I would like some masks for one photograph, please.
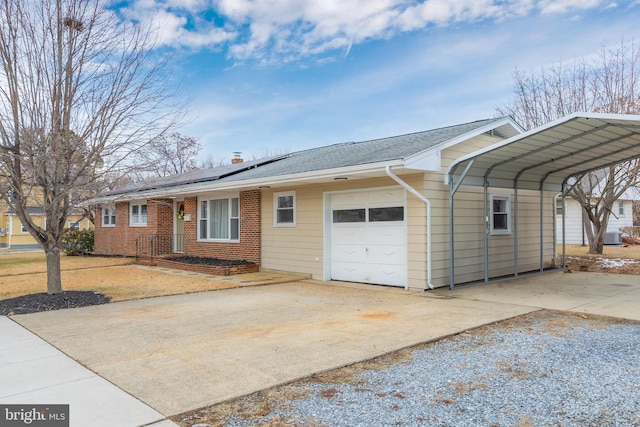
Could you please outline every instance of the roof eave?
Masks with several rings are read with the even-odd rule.
[[[521,126],[510,117],[504,117],[486,125],[465,133],[457,137],[448,140],[420,152],[412,154],[404,159],[404,165],[406,168],[419,170],[439,172],[441,170],[440,157],[440,153],[444,150],[448,148],[472,138],[483,134],[487,132],[507,126],[511,126],[516,133],[515,137],[521,134],[524,130]]]
[[[386,176],[386,167],[404,167],[402,159],[389,161],[329,169],[247,180],[224,182],[213,182],[190,184],[169,188],[110,196],[98,197],[86,202],[86,204],[97,205],[101,204],[145,199],[164,198],[174,198],[180,196],[192,196],[204,193],[220,191],[234,191],[246,189],[256,189],[262,187],[277,187],[289,186],[296,183],[302,183],[309,184],[313,183],[332,182],[335,178],[340,177],[359,179],[370,177]]]

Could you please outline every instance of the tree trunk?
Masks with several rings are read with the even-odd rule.
[[[609,209],[605,209],[599,218],[594,216],[590,219],[590,215],[587,214],[583,224],[585,230],[587,235],[589,246],[588,254],[595,254],[602,255],[603,253],[605,236],[607,230],[610,211]]]
[[[50,295],[62,293],[61,273],[60,260],[60,250],[59,246],[48,243],[46,249],[45,248],[47,268],[47,293]]]
[[[604,241],[605,233],[598,231],[594,236],[594,238],[589,240],[589,249],[588,254],[597,254],[602,255],[603,253]],[[602,229],[605,230],[607,229]]]

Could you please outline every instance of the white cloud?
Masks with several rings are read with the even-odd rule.
[[[226,46],[230,58],[238,61],[251,60],[259,63],[284,62],[311,56],[341,55],[353,45],[369,40],[384,39],[402,32],[415,31],[432,26],[446,26],[462,22],[474,22],[486,20],[502,20],[534,13],[547,14],[575,13],[599,7],[606,9],[617,7],[617,3],[607,0],[138,0],[129,7],[139,19],[153,22],[161,30],[161,43],[198,48]],[[214,12],[224,23],[223,28],[215,25],[210,17]]]
[[[576,11],[589,9],[597,7],[604,2],[601,0],[540,0],[538,7],[542,14],[561,13],[566,13],[572,11]]]
[[[210,6],[203,0],[137,0],[126,9],[126,13],[130,18],[135,19],[155,30],[157,37],[157,43],[161,45],[184,46],[193,48],[216,47],[237,37],[237,33],[233,30],[222,28],[198,18],[198,14],[206,10]]]

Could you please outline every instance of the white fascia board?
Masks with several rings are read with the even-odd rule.
[[[523,129],[511,118],[506,117],[449,140],[423,151],[407,157],[404,163],[405,168],[437,172],[441,171],[441,152],[446,149],[472,138],[482,134],[509,124],[518,132],[523,132]]]
[[[91,200],[91,204],[98,204],[108,202],[121,202],[142,199],[147,199],[193,195],[210,192],[219,191],[239,190],[249,188],[256,188],[262,186],[271,186],[281,184],[303,183],[315,180],[329,179],[338,176],[354,176],[379,172],[381,176],[385,175],[386,166],[397,167],[402,166],[402,160],[395,160],[390,162],[373,163],[348,167],[315,171],[249,180],[244,180],[225,182],[220,183],[216,181],[203,183],[189,184],[178,186],[103,197]]]

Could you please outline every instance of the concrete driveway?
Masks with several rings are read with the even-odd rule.
[[[166,416],[205,406],[322,371],[334,368],[475,327],[533,311],[543,307],[580,311],[640,319],[637,308],[640,304],[640,281],[636,276],[602,275],[590,273],[555,274],[452,291],[442,289],[428,292],[417,292],[374,286],[308,281],[124,302],[78,309],[14,316],[15,320],[79,362]]]

